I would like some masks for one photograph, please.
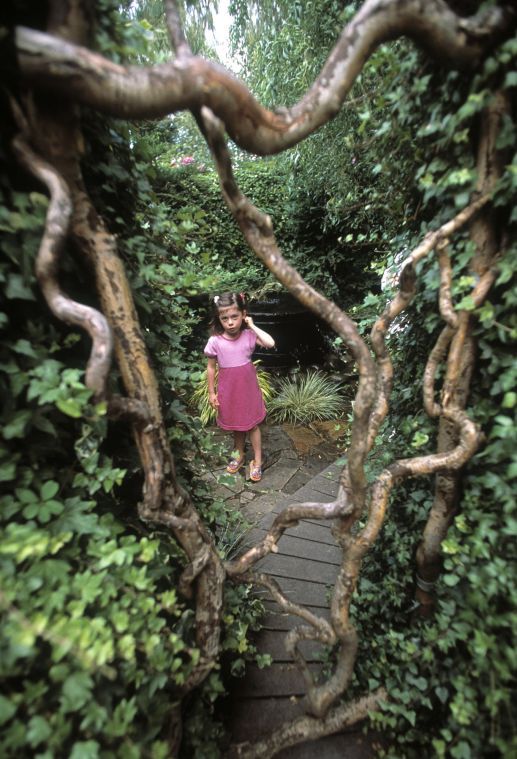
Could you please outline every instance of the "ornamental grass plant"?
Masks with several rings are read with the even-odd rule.
[[[202,377],[197,384],[191,398],[191,402],[193,406],[197,411],[202,424],[206,426],[214,422],[216,418],[216,410],[210,405],[208,388],[207,373],[206,369]],[[267,407],[274,393],[269,373],[263,369],[259,368],[260,361],[258,360],[253,362],[257,369],[257,380]],[[216,368],[216,377],[215,379],[217,387],[217,365]]]
[[[280,423],[287,423],[295,425],[306,425],[312,422],[328,420],[339,418],[345,411],[345,399],[342,394],[344,385],[331,379],[321,371],[315,370],[299,376],[282,380],[278,384],[275,396],[268,405],[268,410],[273,420]]]

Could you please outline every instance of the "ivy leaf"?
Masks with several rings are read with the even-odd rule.
[[[27,736],[27,740],[31,746],[35,746],[48,739],[52,732],[50,725],[41,715],[35,715],[30,720],[28,724]]]
[[[472,759],[472,755],[471,751],[470,746],[466,741],[460,741],[457,745],[451,748],[450,751],[451,756],[455,759]]]
[[[446,703],[449,695],[448,691],[445,687],[439,686],[435,688],[435,692],[439,699],[442,703]]]
[[[74,398],[68,398],[64,399],[60,399],[56,400],[56,406],[65,414],[73,418],[80,418],[82,414],[82,404],[78,402],[78,400]]]
[[[16,464],[12,462],[2,462],[0,465],[0,482],[4,482],[11,481],[16,478]]]
[[[12,347],[13,351],[21,355],[24,355],[32,358],[39,359],[38,353],[37,353],[32,345],[28,340],[24,339],[19,339]]]
[[[59,490],[59,484],[53,480],[49,480],[43,484],[40,490],[40,494],[41,500],[46,501],[50,500],[56,495]]]
[[[90,740],[86,741],[77,742],[73,745],[72,750],[70,755],[70,759],[96,759],[99,755],[99,745],[97,741]]]
[[[36,494],[31,490],[27,488],[17,488],[15,491],[16,496],[22,503],[27,504],[31,504],[37,502],[38,499]]]
[[[458,576],[451,574],[445,574],[443,577],[443,581],[448,587],[452,587],[456,586],[459,582],[460,578]]]
[[[516,87],[517,87],[517,71],[509,71],[506,76],[503,87],[505,88]]]
[[[20,410],[13,415],[8,423],[3,428],[2,433],[5,440],[24,437],[26,428],[31,418],[32,414],[31,410]]]
[[[11,274],[8,278],[7,285],[5,291],[5,296],[10,299],[35,300],[35,296],[25,282],[23,277],[18,274]]]
[[[37,411],[37,412],[33,414],[32,423],[35,428],[45,433],[50,435],[55,438],[57,438],[58,434],[56,429],[52,422],[41,413]]]
[[[49,522],[52,517],[58,515],[62,513],[64,509],[64,505],[60,502],[51,499],[41,504],[38,514],[38,519],[41,523],[45,523]]]
[[[472,295],[465,295],[462,299],[457,305],[456,310],[462,309],[467,311],[471,311],[475,310],[476,306]]]
[[[6,722],[13,716],[16,711],[16,706],[8,699],[0,694],[0,725]]]
[[[61,700],[62,707],[64,712],[71,712],[80,710],[83,705],[91,698],[91,690],[93,686],[93,682],[90,676],[84,672],[75,672],[66,679],[63,685]]]

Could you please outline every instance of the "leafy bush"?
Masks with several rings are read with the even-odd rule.
[[[281,423],[304,424],[319,420],[327,420],[339,418],[344,411],[345,403],[341,393],[343,385],[334,381],[319,371],[314,371],[298,377],[281,380],[278,385],[278,392],[269,405],[269,411],[273,419]]]
[[[34,262],[43,229],[47,200],[41,193],[12,190],[4,163],[5,184],[0,197],[0,277],[4,298],[0,312],[0,586],[0,676],[3,686],[0,700],[1,756],[139,757],[170,756],[169,731],[181,689],[200,655],[195,645],[194,615],[189,603],[177,596],[176,585],[184,564],[184,554],[165,530],[154,531],[136,518],[136,503],[141,491],[141,473],[128,426],[107,424],[105,405],[94,406],[83,380],[89,346],[84,337],[52,318],[35,283]],[[198,421],[189,416],[183,403],[200,374],[185,345],[193,326],[185,297],[198,283],[191,269],[163,246],[169,231],[182,244],[182,230],[170,230],[166,208],[156,201],[147,179],[153,170],[141,158],[142,145],[136,141],[129,152],[123,125],[108,123],[92,117],[88,127],[88,150],[95,146],[88,176],[92,186],[110,190],[120,214],[120,250],[126,259],[140,316],[163,395],[170,439],[174,445],[178,474],[188,486],[206,525],[223,538],[238,529],[239,513],[230,511],[197,474],[217,451]],[[231,669],[242,667],[243,657],[255,653],[246,639],[261,609],[243,585],[226,595],[221,643]],[[203,685],[193,714],[204,724],[225,687],[220,672],[213,672]],[[71,285],[78,300],[91,300],[93,286],[78,272],[72,259],[66,256],[61,269],[65,290]],[[205,732],[196,736],[196,755],[206,755],[211,738]],[[194,476],[189,465],[194,451],[201,451]],[[98,208],[106,210],[110,198],[96,194]],[[160,266],[166,259],[173,268],[169,281]],[[185,735],[193,733],[186,714]],[[126,188],[139,187],[140,198]],[[103,183],[93,169],[105,174]]]
[[[393,491],[388,519],[362,570],[351,612],[362,642],[355,673],[358,694],[384,685],[390,696],[372,720],[388,739],[387,756],[465,759],[507,757],[516,753],[515,724],[511,706],[515,696],[515,652],[512,637],[516,622],[515,545],[517,506],[515,495],[517,428],[515,421],[517,368],[513,352],[517,329],[515,211],[508,224],[508,242],[498,262],[498,277],[485,303],[477,310],[461,290],[463,280],[469,288],[473,286],[469,265],[474,248],[466,233],[454,243],[455,302],[474,311],[478,354],[469,397],[469,413],[485,431],[486,442],[463,470],[457,515],[442,545],[443,571],[436,585],[436,614],[424,622],[414,616],[414,556],[434,498],[434,478],[415,478]],[[471,82],[454,71],[425,96],[416,92],[417,80],[396,103],[415,135],[422,118],[415,154],[430,156],[416,173],[423,195],[423,207],[436,227],[464,205],[475,185],[475,171],[465,172],[465,185],[457,187],[458,166],[472,167],[470,135],[476,133],[478,112],[484,107],[497,67],[508,65],[517,51],[515,38],[504,44],[496,57],[487,60],[484,73]],[[414,388],[421,385],[425,357],[435,342],[440,327],[436,306],[439,277],[437,262],[431,259],[419,265],[420,294],[403,321],[404,329],[391,331],[389,338],[395,378],[390,414],[378,438],[370,473],[394,460],[434,451],[436,426],[425,414]],[[514,208],[517,189],[515,162],[510,156],[495,198],[495,206]],[[381,312],[383,297],[370,296],[363,311],[365,332],[371,325],[370,309]],[[412,239],[399,235],[393,250],[410,250],[425,228]],[[500,143],[515,146],[516,133],[501,133]]]
[[[198,412],[201,422],[205,426],[215,421],[216,415],[216,411],[211,405],[209,401],[209,397],[207,375],[207,370],[205,370],[198,382],[194,391],[191,397],[191,402]],[[258,383],[263,395],[265,403],[268,404],[274,392],[271,382],[269,373],[263,369],[257,368],[257,375]],[[253,362],[257,367],[260,363],[259,360]],[[216,368],[216,383],[217,381],[217,366]]]

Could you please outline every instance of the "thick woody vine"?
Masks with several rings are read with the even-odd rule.
[[[99,400],[106,399],[109,415],[130,421],[145,477],[139,517],[169,527],[188,558],[179,589],[195,600],[197,644],[203,656],[183,690],[193,689],[218,661],[224,578],[250,582],[266,588],[285,611],[299,616],[302,624],[286,635],[286,645],[303,675],[307,693],[307,715],[278,729],[258,744],[232,747],[231,752],[242,757],[268,756],[286,746],[340,730],[367,715],[386,694],[382,689],[348,705],[338,703],[351,681],[357,648],[357,634],[348,612],[364,557],[382,528],[392,488],[408,477],[437,475],[436,497],[417,557],[418,598],[427,610],[432,603],[431,588],[439,573],[439,546],[450,524],[459,472],[481,443],[481,432],[465,411],[472,360],[471,314],[453,308],[451,259],[455,235],[469,227],[473,240],[490,239],[473,263],[477,279],[470,298],[479,307],[494,280],[499,241],[491,231],[490,195],[497,177],[495,142],[500,114],[488,113],[480,144],[479,194],[451,220],[425,237],[401,266],[397,293],[373,327],[369,343],[362,338],[352,318],[307,284],[282,255],[275,240],[272,222],[243,195],[234,178],[224,131],[242,148],[258,154],[271,154],[296,144],[335,115],[372,51],[385,40],[406,35],[451,66],[474,67],[498,41],[516,28],[516,14],[510,2],[467,19],[456,16],[442,0],[368,0],[343,31],[320,74],[306,95],[293,108],[268,111],[256,102],[244,86],[220,66],[192,55],[184,38],[175,4],[167,0],[164,7],[176,57],[169,63],[152,67],[123,67],[87,49],[87,28],[78,0],[68,22],[50,25],[48,34],[20,27],[16,39],[21,74],[28,88],[52,93],[60,107],[56,111],[28,99],[13,108],[20,131],[12,146],[22,166],[47,187],[50,203],[37,264],[38,281],[50,308],[57,317],[82,327],[93,339],[85,381]],[[117,117],[150,118],[185,109],[192,110],[211,150],[218,171],[225,200],[253,252],[289,291],[330,325],[353,355],[359,374],[351,441],[336,500],[327,504],[306,503],[289,506],[277,518],[263,540],[233,561],[222,563],[190,497],[179,485],[161,411],[157,382],[151,369],[130,290],[112,235],[94,209],[83,184],[77,154],[79,123],[74,108],[62,102],[61,96]],[[424,408],[441,426],[437,453],[392,462],[372,483],[366,479],[365,462],[388,411],[394,371],[385,340],[391,323],[416,298],[419,261],[434,254],[437,258],[441,277],[438,309],[445,325],[428,359],[423,382]],[[274,580],[253,570],[258,560],[275,548],[285,530],[305,518],[332,520],[334,537],[342,549],[342,562],[332,594],[330,623],[288,600]],[[73,245],[93,267],[100,306],[98,312],[70,300],[58,286],[58,261],[67,245]],[[336,665],[330,679],[317,685],[297,644],[308,639],[336,647]],[[127,397],[109,397],[105,388],[113,348]],[[446,376],[438,393],[435,380],[441,365]],[[59,149],[41,134],[60,134]]]

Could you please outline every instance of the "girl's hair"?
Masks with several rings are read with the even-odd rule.
[[[238,308],[242,312],[248,309],[248,298],[246,293],[242,292],[225,292],[220,295],[216,295],[211,299],[212,311],[212,319],[210,323],[212,334],[222,334],[224,331],[219,319],[219,310],[233,306]],[[244,321],[241,326],[241,331],[246,328]]]

